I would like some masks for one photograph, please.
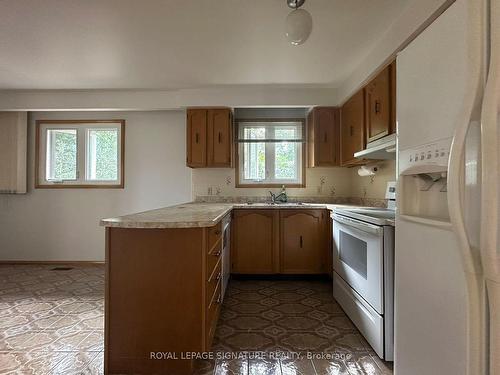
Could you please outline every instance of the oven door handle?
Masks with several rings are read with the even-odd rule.
[[[341,224],[355,228],[361,231],[366,232],[371,234],[380,235],[383,233],[383,228],[379,226],[374,225],[360,221],[349,218],[337,214],[333,214],[333,220]]]

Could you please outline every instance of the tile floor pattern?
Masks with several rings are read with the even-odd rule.
[[[320,281],[268,281],[231,280],[224,302],[212,349],[218,353],[246,353],[249,359],[223,359],[196,362],[196,375],[328,375],[393,374],[389,366],[378,358],[332,297],[331,283]],[[54,266],[42,265],[1,265],[0,270],[0,374],[103,374],[103,364],[104,266],[79,266],[69,270],[54,271]],[[335,359],[284,358],[283,353],[301,353],[304,357],[307,352],[330,354]],[[260,355],[256,359],[255,350]],[[269,358],[273,354],[279,358]]]
[[[214,341],[213,350],[222,353],[248,353],[248,359],[222,360],[199,362],[198,373],[204,375],[255,375],[259,374],[274,375],[359,375],[363,374],[380,375],[392,374],[392,364],[381,361],[333,298],[331,281],[298,281],[234,280],[230,282],[222,307],[221,314]],[[256,352],[265,352],[254,357]],[[286,358],[287,353],[295,358]]]
[[[70,270],[53,271],[54,266],[38,265],[1,265],[0,270],[0,374],[103,374],[104,266],[80,266]]]

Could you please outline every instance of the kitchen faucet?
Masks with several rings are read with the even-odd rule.
[[[271,198],[271,203],[274,204],[281,202],[282,203],[286,203],[288,199],[285,188],[284,184],[282,187],[282,191],[278,194],[277,195],[275,194],[271,191],[269,191]]]

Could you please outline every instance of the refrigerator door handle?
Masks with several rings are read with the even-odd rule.
[[[491,14],[492,20],[491,35],[491,51],[489,67],[489,72],[484,95],[481,117],[482,175],[482,188],[481,195],[482,203],[481,226],[481,252],[484,270],[486,278],[500,283],[500,264],[499,235],[499,203],[500,175],[498,167],[500,160],[499,146],[500,136],[500,42],[500,33],[498,29],[500,21],[500,7],[497,2],[491,2]]]
[[[500,160],[499,146],[500,136],[500,33],[500,5],[498,1],[490,1],[490,30],[491,36],[489,70],[483,101],[481,116],[482,175],[481,182],[481,222],[480,245],[488,298],[489,318],[489,375],[500,375],[500,325],[500,248],[499,233],[500,225],[499,218],[500,203],[499,198],[500,190],[500,174],[498,167]]]
[[[478,30],[476,33],[469,33],[468,48],[469,56],[474,56],[480,61],[470,64],[467,88],[468,95],[464,98],[460,120],[456,127],[450,152],[448,168],[448,208],[451,222],[458,241],[467,287],[467,297],[468,301],[467,318],[467,375],[485,374],[487,370],[486,366],[485,309],[485,298],[484,279],[479,251],[470,246],[464,218],[464,168],[466,139],[468,131],[479,111],[479,105],[483,92],[484,73],[483,68],[485,62],[481,59],[485,56],[484,45],[484,35],[481,31],[486,23],[484,18],[486,2],[482,2],[480,7],[475,2],[469,1],[469,10],[468,27],[472,30]]]

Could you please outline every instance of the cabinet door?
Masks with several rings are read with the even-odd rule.
[[[231,111],[228,109],[210,109],[208,112],[208,137],[207,141],[208,145],[208,165],[214,167],[231,167],[232,155],[232,130]]]
[[[281,210],[280,213],[281,263],[281,273],[290,274],[316,274],[325,273],[327,269],[325,266],[326,258],[326,232],[324,222],[325,210],[301,210]]]
[[[207,164],[207,109],[189,109],[187,112],[187,165],[190,167],[205,167]]]
[[[372,81],[367,85],[365,90],[366,96],[366,115],[367,142],[371,142],[391,133],[391,114],[390,91],[390,68],[387,67]]]
[[[313,147],[313,152],[310,153],[310,159],[309,164],[311,167],[332,166],[339,166],[339,112],[337,108],[329,107],[317,107],[312,110],[312,114],[309,118],[310,122],[308,126],[310,127],[309,136],[309,147]]]
[[[234,210],[232,224],[232,245],[231,250],[232,272],[243,274],[269,274],[278,272],[278,259],[279,253],[278,248],[279,234],[278,230],[279,222],[279,211],[274,209],[255,210],[247,209]]]
[[[341,110],[341,166],[347,166],[355,164],[359,162],[359,160],[354,158],[354,153],[365,149],[366,144],[365,137],[364,95],[363,90],[360,90],[345,103]]]

